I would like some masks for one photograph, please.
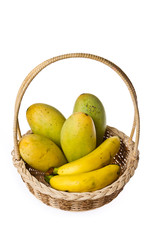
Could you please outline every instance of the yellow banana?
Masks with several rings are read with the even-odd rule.
[[[100,168],[105,166],[109,164],[111,160],[111,158],[113,158],[119,150],[120,146],[120,140],[118,136],[114,136],[107,139],[98,147],[90,153],[81,158],[69,163],[67,163],[58,168],[54,168],[52,173],[55,174],[61,175],[76,174],[92,171]]]
[[[115,181],[119,177],[120,173],[120,168],[119,166],[115,164],[116,165],[108,165],[102,168],[98,169],[94,171],[83,173],[75,175],[57,175],[50,178],[49,182],[51,186],[55,189],[62,191],[75,192],[90,192],[101,189],[105,187]]]

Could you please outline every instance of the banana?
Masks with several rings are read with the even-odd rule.
[[[67,175],[70,174],[78,174],[95,170],[105,166],[109,164],[111,160],[116,154],[119,150],[120,146],[120,140],[118,136],[114,136],[107,139],[98,147],[90,153],[81,158],[69,163],[67,163],[58,168],[51,169],[52,173],[50,171],[49,174]]]
[[[62,191],[75,192],[90,192],[101,189],[105,187],[115,181],[119,177],[120,173],[120,167],[117,165],[111,164],[99,169],[98,169],[94,171],[83,173],[75,175],[57,175],[50,178],[49,182],[51,186],[55,189]]]

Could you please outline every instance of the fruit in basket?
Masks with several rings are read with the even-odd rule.
[[[36,134],[30,134],[22,137],[19,144],[19,148],[21,156],[25,162],[29,164],[32,167],[40,171],[47,171],[49,168],[54,167],[58,167],[66,163],[67,162],[65,157],[61,150],[54,142],[47,138],[43,136]]]
[[[52,187],[56,189],[61,191],[76,192],[90,192],[95,191],[101,189],[114,182],[119,177],[120,173],[120,167],[117,165],[111,164],[113,165],[108,165],[100,169],[89,172],[79,174],[75,175],[59,175],[51,177],[49,177],[49,182],[51,186]]]
[[[104,132],[105,134],[106,122],[106,115],[104,107],[102,103],[95,95],[87,93],[83,93],[85,94],[81,94],[77,99],[74,106],[73,112],[82,112],[86,113],[90,116],[91,116],[94,122],[96,130],[97,138],[97,146],[101,144],[103,140]]]
[[[105,166],[106,165],[110,164],[112,158],[118,153],[120,146],[120,140],[118,136],[114,136],[107,139],[98,147],[90,153],[81,158],[69,163],[67,163],[62,166],[58,168],[55,168],[51,170],[53,174],[65,175],[72,174],[77,174],[92,171],[100,168]]]
[[[68,161],[69,162],[73,161],[84,156],[94,150],[96,146],[96,132],[94,123],[91,117],[87,114],[78,112],[73,114],[67,119],[63,125],[61,132],[61,146],[64,153]]]
[[[66,120],[62,113],[55,108],[49,105],[40,103],[36,103],[36,104],[31,105],[27,110],[26,114],[27,120],[30,126],[33,133],[42,135],[43,136],[50,138],[53,141],[59,146],[60,146],[60,134],[62,126],[65,120]]]

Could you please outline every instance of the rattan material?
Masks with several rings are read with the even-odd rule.
[[[59,56],[48,60],[39,65],[34,69],[30,72],[23,82],[19,90],[16,101],[15,106],[14,125],[13,130],[14,140],[13,163],[16,168],[29,189],[36,197],[47,205],[65,210],[76,211],[81,211],[93,209],[101,206],[113,200],[121,191],[125,185],[130,179],[133,175],[138,163],[139,156],[138,147],[140,127],[139,113],[138,109],[136,93],[132,84],[128,78],[121,69],[114,64],[107,60],[103,58],[94,55],[81,53],[76,53],[72,54],[68,54]],[[29,166],[21,159],[18,146],[18,142],[21,137],[21,134],[18,121],[18,115],[21,101],[26,90],[30,83],[39,72],[44,68],[50,64],[60,60],[75,57],[79,57],[88,58],[99,61],[107,65],[117,72],[126,84],[128,88],[133,102],[135,115],[134,116],[133,126],[131,131],[130,138],[123,133],[115,128],[107,126],[106,132],[104,138],[106,138],[115,135],[119,136],[121,140],[121,145],[119,153],[115,157],[113,161],[119,164],[121,168],[121,175],[117,181],[106,187],[102,189],[93,192],[77,193],[73,193],[58,191],[50,187],[44,180],[42,172],[37,171]],[[136,132],[135,142],[131,141],[135,130]]]

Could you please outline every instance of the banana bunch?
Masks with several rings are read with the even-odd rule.
[[[63,165],[58,168],[50,168],[45,174],[45,179],[53,188],[61,191],[76,192],[89,192],[97,190],[105,187],[115,181],[119,177],[120,173],[120,167],[115,164],[111,164],[112,158],[118,153],[120,146],[120,140],[118,136],[114,136],[107,139],[102,143],[94,150],[88,154],[81,158]]]

